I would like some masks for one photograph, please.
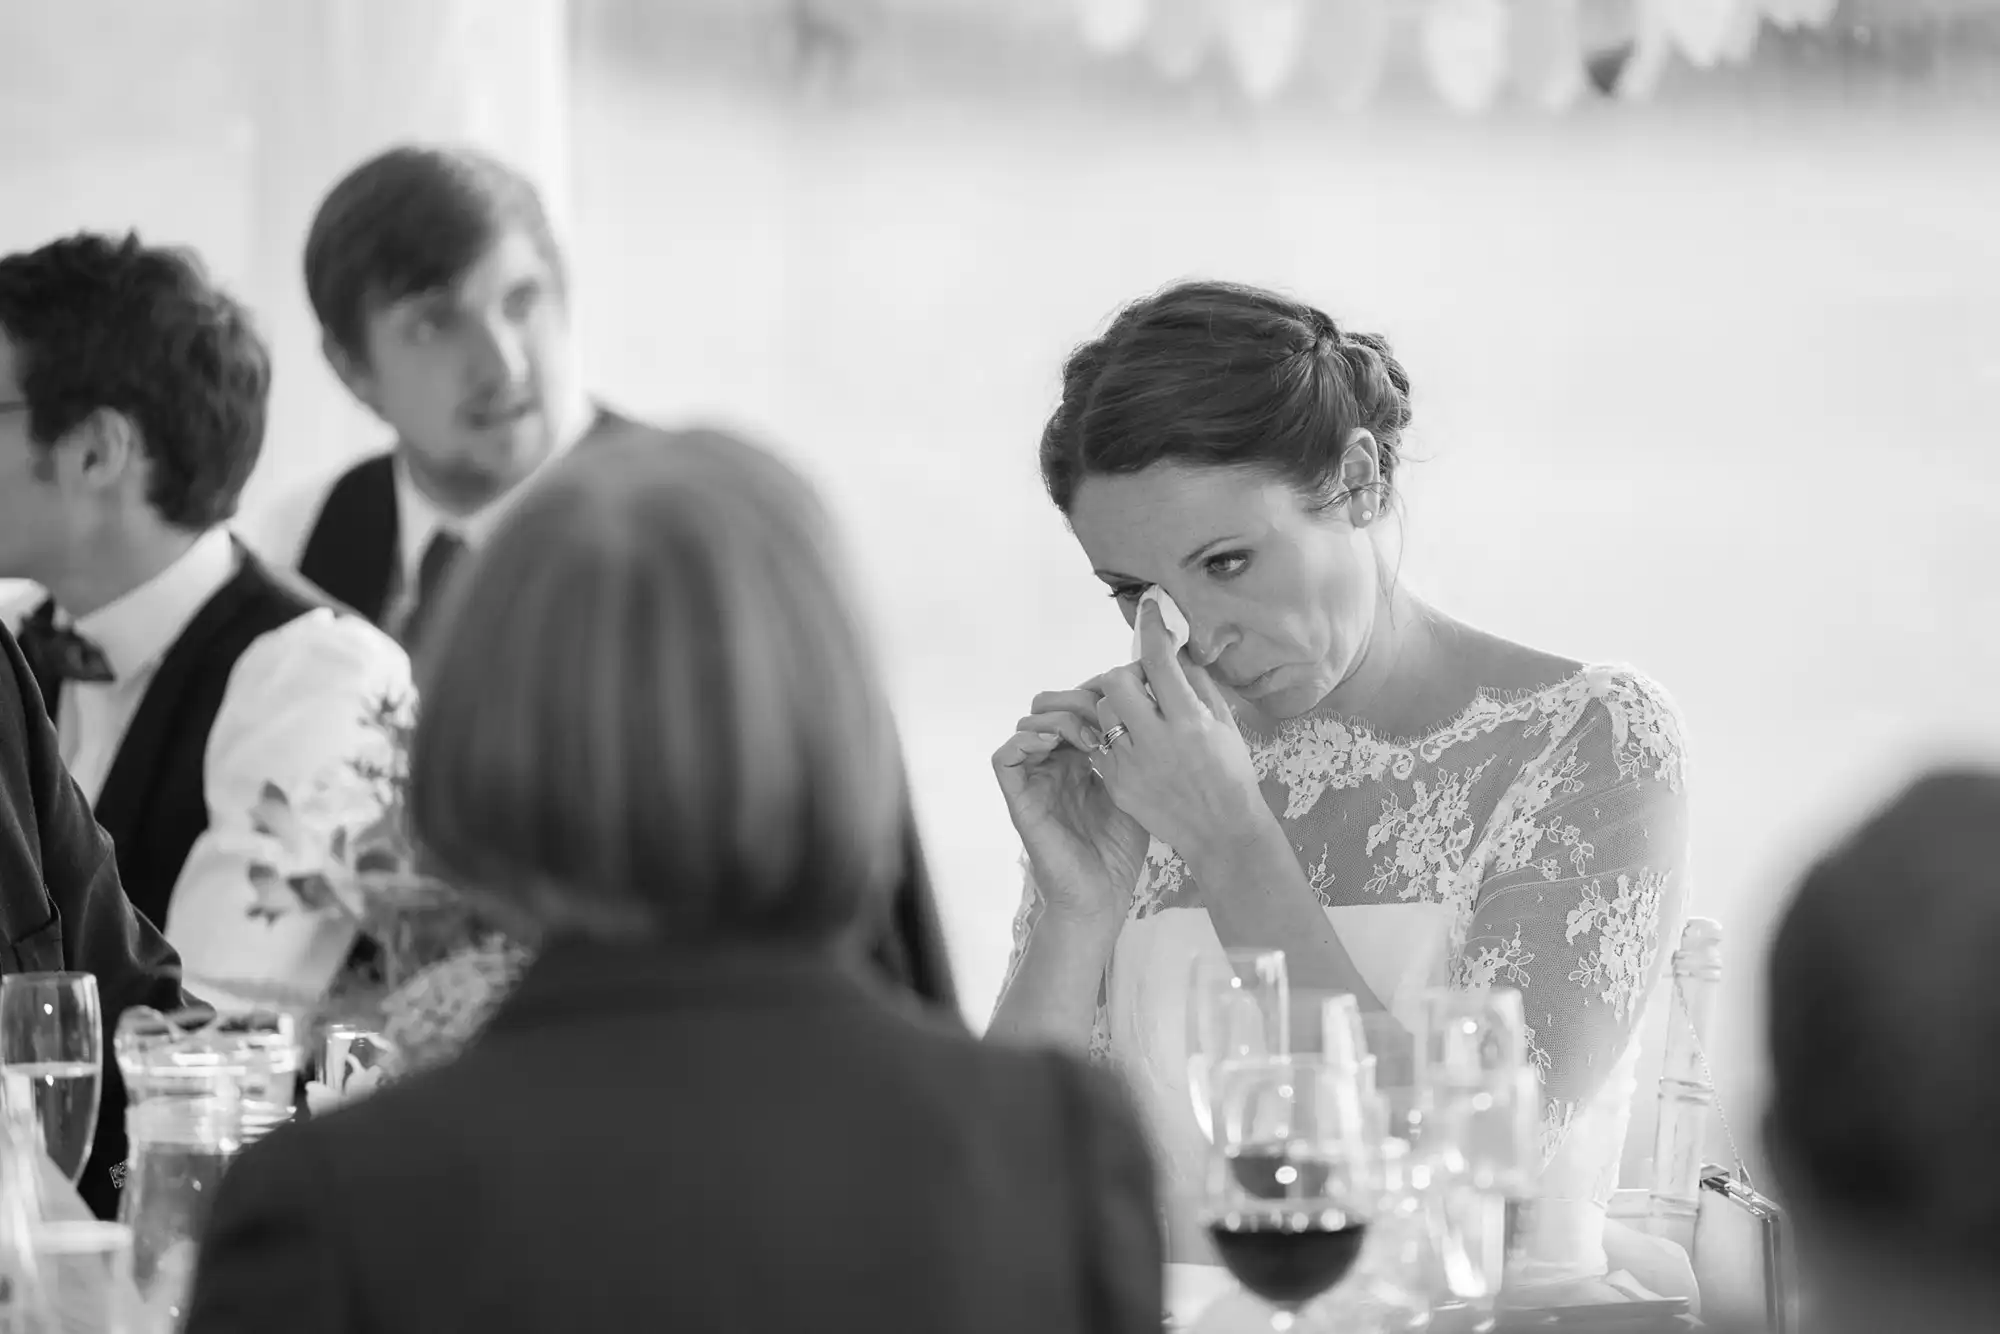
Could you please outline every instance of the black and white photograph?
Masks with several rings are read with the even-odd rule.
[[[0,1334],[408,1334],[671,1330],[745,1334],[1975,1334],[2000,1322],[2000,0],[0,0]]]

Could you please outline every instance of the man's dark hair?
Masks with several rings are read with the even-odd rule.
[[[213,284],[192,251],[146,246],[135,233],[121,238],[81,232],[31,251],[0,257],[0,330],[12,345],[32,443],[45,448],[97,411],[117,411],[135,425],[150,470],[147,499],[167,523],[200,532],[231,517],[262,449],[271,377],[270,356],[244,307]]]
[[[506,232],[517,228],[528,234],[560,284],[565,278],[562,257],[541,198],[525,174],[483,153],[464,148],[401,146],[367,160],[338,182],[323,200],[309,230],[303,261],[308,297],[324,333],[351,358],[366,363],[365,325],[370,312],[382,305],[453,284]]]

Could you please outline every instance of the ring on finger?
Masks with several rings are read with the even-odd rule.
[[[1096,749],[1101,753],[1106,754],[1111,753],[1114,743],[1120,738],[1129,733],[1129,728],[1124,724],[1120,723],[1113,726],[1105,731],[1099,744]]]

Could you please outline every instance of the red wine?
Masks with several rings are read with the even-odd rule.
[[[1232,1214],[1212,1220],[1209,1228],[1218,1253],[1227,1269],[1246,1289],[1277,1307],[1303,1306],[1341,1281],[1351,1271],[1362,1250],[1367,1225],[1332,1212],[1317,1215],[1285,1218]]]

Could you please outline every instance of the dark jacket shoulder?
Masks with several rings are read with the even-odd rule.
[[[598,978],[526,979],[478,1041],[452,1065],[409,1079],[252,1147],[232,1169],[215,1204],[189,1331],[256,1328],[270,1314],[352,1305],[421,1311],[430,1328],[535,1329],[538,1316],[584,1301],[578,1320],[645,1319],[748,1331],[860,1327],[994,1334],[1003,1329],[1157,1331],[1162,1310],[1162,1259],[1152,1165],[1136,1116],[1110,1078],[1063,1054],[983,1044],[953,1021],[871,983],[812,975],[716,972],[701,981],[655,982],[605,969]],[[560,1274],[603,1269],[586,1298]],[[322,1304],[313,1293],[324,1282],[345,1293]],[[314,1273],[331,1256],[342,1256],[339,1272]]]

